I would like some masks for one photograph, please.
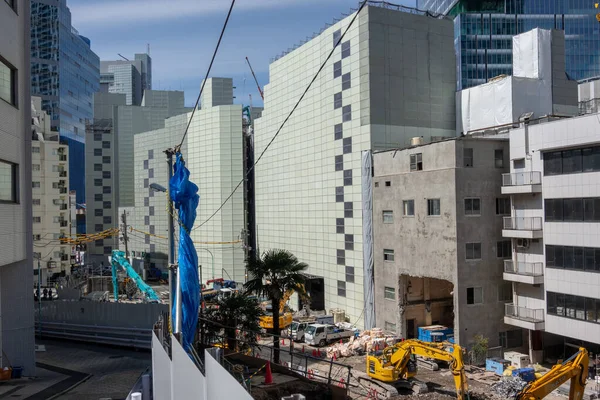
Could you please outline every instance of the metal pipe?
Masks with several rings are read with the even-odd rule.
[[[209,252],[210,256],[211,255],[212,279],[216,278],[215,277],[214,260],[214,256],[212,252],[209,249],[205,248],[199,248],[199,250],[204,250],[208,252]],[[200,281],[201,283],[203,282],[201,281]]]
[[[175,328],[175,333],[178,325],[177,317],[172,315],[173,295],[173,285],[174,285],[172,268],[175,263],[174,240],[174,232],[173,203],[171,199],[169,191],[167,189],[167,207],[169,212],[168,221],[168,238],[169,252],[168,256],[169,278],[168,287],[169,285],[169,302],[171,313],[171,323],[172,329]],[[168,186],[173,175],[173,168],[172,157],[173,153],[171,149],[164,151],[167,156],[168,177],[167,188]]]
[[[180,272],[177,267],[176,278],[176,328],[175,333],[181,334],[182,323],[181,318],[182,314],[181,305],[181,276]]]

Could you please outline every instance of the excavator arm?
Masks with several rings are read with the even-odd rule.
[[[468,387],[462,355],[462,349],[459,345],[444,343],[429,343],[416,340],[406,340],[384,350],[382,357],[367,356],[367,374],[373,378],[386,382],[394,382],[400,379],[405,379],[409,378],[408,365],[412,355],[418,355],[424,357],[448,362],[454,378],[458,400],[463,400],[468,398]],[[453,350],[450,352],[445,350],[445,346],[452,346]]]
[[[580,348],[578,352],[561,364],[557,364],[547,373],[540,378],[528,384],[516,397],[517,400],[541,400],[568,380],[571,379],[569,400],[582,400],[586,383],[588,363],[589,363],[588,353],[585,348]]]
[[[119,268],[123,269],[126,272],[127,276],[133,280],[139,289],[146,297],[151,302],[160,302],[160,298],[150,286],[146,284],[133,268],[125,257],[125,253],[123,251],[113,250],[111,259],[113,288],[115,301],[118,301],[118,276],[117,272]]]

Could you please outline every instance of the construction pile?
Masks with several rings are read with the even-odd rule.
[[[505,398],[512,398],[522,391],[527,384],[527,382],[517,376],[503,376],[501,380],[492,385],[493,391],[498,394]]]
[[[349,341],[345,343],[341,342],[327,348],[326,353],[328,358],[350,357],[356,355],[361,355],[379,350],[383,350],[385,347],[392,346],[400,340],[395,335],[387,334],[380,328],[372,328],[374,329],[362,331],[357,337],[351,337]]]

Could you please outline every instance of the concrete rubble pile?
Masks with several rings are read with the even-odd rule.
[[[326,353],[328,358],[350,357],[356,355],[361,355],[384,349],[385,347],[392,346],[399,341],[398,340],[397,336],[385,334],[382,329],[378,328],[372,328],[374,329],[362,331],[357,337],[351,337],[349,341],[345,343],[337,343],[326,349]]]
[[[518,393],[522,391],[527,384],[528,383],[519,377],[508,376],[504,376],[501,380],[494,384],[492,386],[493,391],[498,394],[506,398],[511,398],[515,397]]]

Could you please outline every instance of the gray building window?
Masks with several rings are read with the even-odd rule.
[[[354,235],[352,234],[345,234],[344,239],[345,237],[345,250],[349,250],[350,251],[354,250]]]
[[[102,179],[94,179],[94,186],[99,187],[100,187],[104,184],[103,183]]]
[[[334,109],[337,109],[342,107],[342,93],[340,92],[334,94]]]
[[[483,302],[483,292],[481,287],[469,287],[471,288],[467,288],[467,304],[471,305],[476,304],[482,304]]]
[[[149,197],[144,197],[144,206],[149,206]]]
[[[511,240],[506,240],[504,241],[498,241],[497,244],[497,256],[498,258],[507,259],[512,257],[512,244]]]
[[[470,216],[478,216],[481,214],[480,210],[481,206],[481,202],[479,198],[465,198],[464,203],[464,205],[465,215]]]
[[[104,254],[106,255],[110,255],[112,252],[112,247],[110,246],[104,246]]]
[[[341,44],[341,55],[342,59],[350,56],[351,52],[350,51],[350,41],[346,41]]]
[[[156,250],[156,245],[154,244],[150,244],[150,252],[155,252]]]
[[[155,227],[154,225],[150,225],[149,228],[149,233],[151,234],[155,234]]]
[[[105,164],[111,164],[111,157],[109,156],[103,156],[102,159],[102,163]]]
[[[503,168],[504,166],[504,156],[503,149],[496,149],[494,152],[495,167],[498,168]]]
[[[148,177],[150,178],[154,178],[154,169],[149,169],[148,172]]]
[[[337,292],[338,296],[342,297],[346,297],[346,282],[342,281],[337,281]]]
[[[336,187],[336,202],[343,202],[344,200],[344,187],[342,186],[338,186],[340,187]]]
[[[351,186],[353,181],[352,180],[352,170],[344,170],[343,174],[344,176],[344,178],[343,183],[344,181],[344,186]]]
[[[154,150],[148,150],[148,158],[149,160],[154,158]]]
[[[103,192],[104,194],[108,194],[112,193],[112,187],[108,186],[104,186],[103,188]]]
[[[35,223],[41,223],[41,217],[37,216],[36,216],[32,218],[34,224]]]
[[[352,138],[350,137],[343,139],[343,154],[348,154],[352,152]]]
[[[105,229],[104,228],[103,224],[95,224],[94,229],[95,227],[95,232],[101,232]]]
[[[351,73],[349,72],[347,73],[342,75],[342,90],[345,90],[350,88],[351,86]]]
[[[342,108],[342,120],[343,122],[347,122],[351,121],[352,117],[352,114],[351,105],[347,105]]]
[[[150,179],[146,178],[144,180],[144,188],[148,188],[149,186],[149,180]]]
[[[345,281],[349,283],[354,283],[355,281],[354,267],[350,266],[346,266],[345,269]]]
[[[345,202],[344,205],[344,217],[347,218],[353,218],[353,202]]]
[[[148,216],[144,216],[144,223],[146,226],[150,225],[150,217]]]
[[[341,124],[336,124],[334,127],[334,140],[338,140],[343,138],[343,125]]]
[[[341,61],[337,61],[339,62],[335,62],[333,66],[333,74],[334,78],[336,78],[342,75],[342,65]]]
[[[415,215],[414,204],[414,200],[404,200],[403,203],[403,215],[406,216],[413,216]]]
[[[103,239],[100,239],[95,241],[95,246],[101,247],[105,244],[104,243]]]
[[[150,216],[154,216],[155,214],[155,208],[154,206],[150,206],[149,209],[149,214]]]
[[[384,261],[388,261],[390,262],[394,261],[394,250],[392,249],[384,249],[383,251],[383,255]]]
[[[504,302],[508,302],[513,300],[513,298],[512,283],[508,282],[503,282],[498,285],[498,301]]]
[[[337,264],[340,265],[344,265],[345,263],[345,250],[339,249],[337,249]]]
[[[106,224],[111,224],[112,222],[112,217],[110,216],[104,216],[103,219],[103,223]]]
[[[103,171],[102,175],[104,179],[110,179],[111,177],[111,171]]]
[[[333,32],[333,46],[335,47],[338,43],[341,38],[341,29],[339,29]]]
[[[382,215],[384,224],[392,224],[394,221],[393,211],[391,210],[383,210]]]
[[[496,198],[496,214],[499,215],[510,215],[511,213],[511,207],[510,198],[506,197],[507,198]]]
[[[8,63],[1,58],[0,59],[0,99],[1,99],[12,105],[16,105],[17,103],[16,97],[17,79],[17,70]],[[10,0],[8,4],[12,3]]]
[[[94,210],[95,214],[95,216],[103,216],[103,209],[98,208]]]
[[[94,148],[94,156],[102,156],[102,149],[100,148]]]
[[[105,149],[109,149],[111,148],[111,144],[110,141],[103,141],[102,144],[102,148]]]
[[[466,246],[466,259],[469,260],[477,260],[481,259],[481,243],[479,242],[476,242],[472,243],[466,243],[465,248]]]
[[[97,133],[96,132],[93,136],[94,139],[92,140],[97,141],[102,141],[102,134]]]
[[[103,199],[103,195],[100,193],[96,193],[94,196],[94,200],[97,201],[102,201]]]
[[[464,148],[463,151],[464,167],[473,167],[473,149],[471,148]]]
[[[423,169],[422,157],[422,153],[419,153],[415,154],[411,154],[410,157],[410,171],[419,171]]]
[[[512,330],[503,332],[498,332],[499,341],[499,345],[506,349],[514,348],[518,348],[522,347],[523,343],[523,334],[521,328],[516,330]]]
[[[0,160],[0,203],[18,203],[18,168],[16,164]]]
[[[94,171],[97,172],[101,172],[102,170],[102,164],[94,164]]]
[[[340,234],[344,234],[345,230],[345,222],[344,218],[336,218],[336,233]]]
[[[396,298],[395,288],[391,287],[384,287],[384,298],[387,299],[391,300],[395,300]]]
[[[335,156],[335,171],[342,171],[343,169],[343,155],[339,155]]]
[[[143,163],[143,169],[148,169],[149,167],[149,162],[148,160],[144,160]]]
[[[428,208],[428,216],[440,216],[441,214],[440,203],[440,199],[429,199],[427,200]]]
[[[110,201],[104,201],[103,204],[103,208],[106,209],[111,209],[112,207],[112,202]]]

